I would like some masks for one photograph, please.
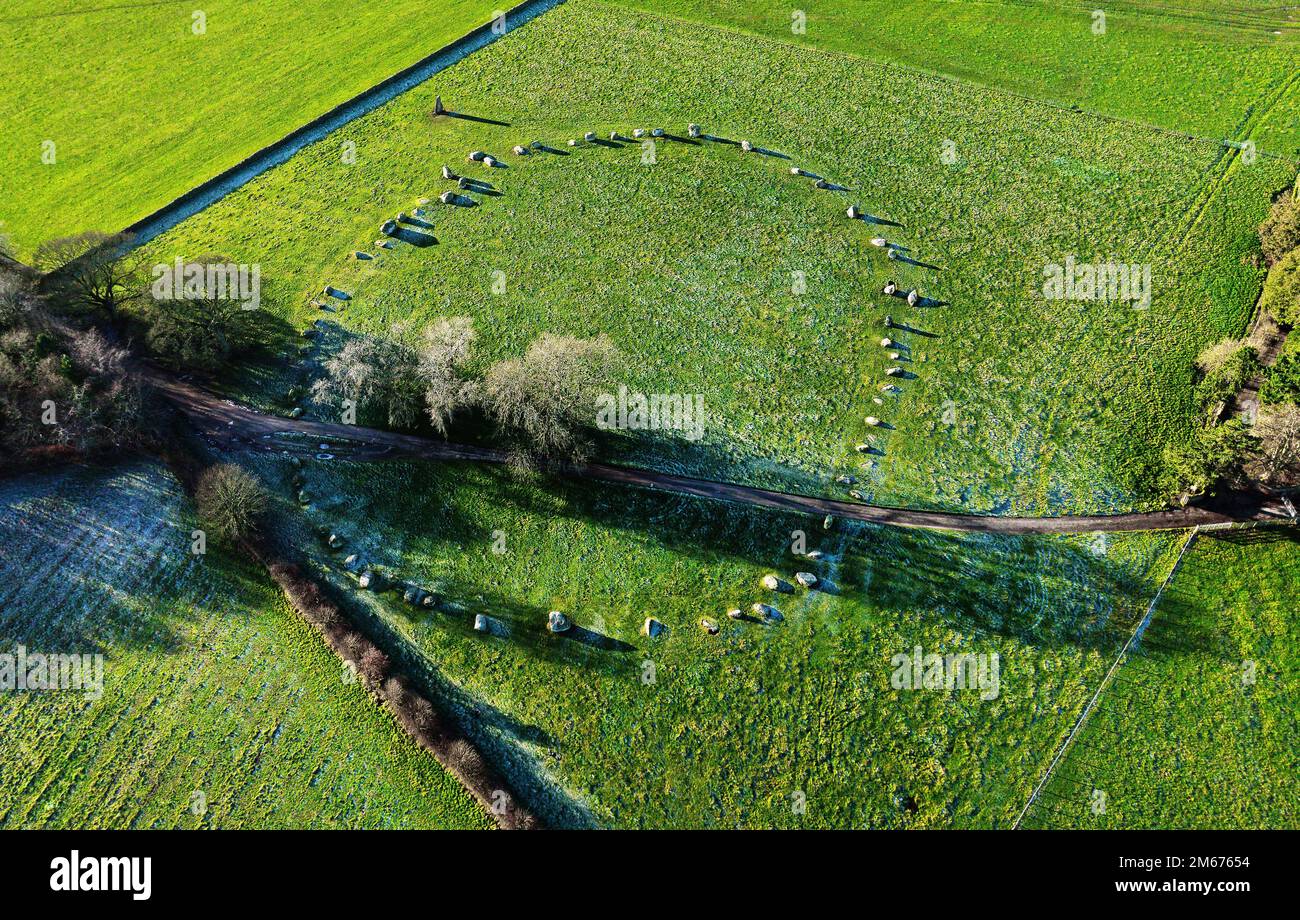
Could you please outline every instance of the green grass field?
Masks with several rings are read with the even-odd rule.
[[[1063,733],[1172,562],[1178,535],[1075,539],[976,538],[824,522],[620,489],[597,490],[467,465],[312,463],[306,465],[307,490],[316,497],[294,537],[360,617],[430,683],[552,824],[659,827],[1009,827]],[[893,689],[890,658],[920,645],[926,652],[1000,655],[1000,693],[987,702],[977,693]],[[395,593],[361,592],[342,564],[354,552],[393,581],[414,582],[443,595],[439,612],[412,609]],[[759,583],[771,571],[792,582],[795,570],[812,570],[824,580],[820,590],[774,596]],[[777,626],[727,619],[726,610],[774,603],[786,618]],[[576,638],[550,636],[544,626],[551,609],[563,610],[585,631]],[[288,467],[266,461],[265,478],[287,504],[292,494]],[[791,555],[795,530],[828,556],[816,562]],[[315,531],[322,524],[348,539],[342,551],[330,552]],[[668,627],[656,640],[638,634],[648,615]],[[478,612],[493,618],[493,636],[472,631]],[[719,635],[708,636],[698,622],[706,616],[720,625]],[[808,806],[804,814],[793,807],[799,792]]]
[[[110,470],[73,469],[0,481],[0,544],[4,545],[6,579],[0,590],[0,653],[13,655],[20,643],[31,653],[103,654],[103,694],[96,700],[79,691],[5,692],[0,720],[0,827],[193,828],[484,828],[492,824],[475,801],[432,758],[415,748],[391,717],[354,682],[345,684],[341,666],[319,636],[288,609],[265,575],[215,549],[200,559],[189,552],[194,521],[177,483],[158,467],[142,463]]]
[[[1189,553],[1158,608],[1138,654],[1124,664],[1028,818],[1027,825],[1116,828],[1297,828],[1296,781],[1300,768],[1300,725],[1297,721],[1300,630],[1296,620],[1296,587],[1300,582],[1300,547],[1290,529],[1238,533],[1224,538],[1202,536]],[[1104,793],[1104,814],[1095,811],[1096,791]]]
[[[648,392],[701,393],[711,416],[705,443],[637,440],[615,451],[624,460],[808,491],[844,492],[833,480],[846,473],[875,501],[1026,513],[1163,503],[1153,484],[1164,444],[1186,437],[1193,419],[1192,360],[1201,347],[1245,326],[1261,276],[1246,260],[1270,193],[1290,180],[1294,168],[1264,157],[1249,165],[1217,146],[876,64],[573,0],[269,172],[154,242],[158,261],[212,251],[263,264],[264,302],[297,327],[320,315],[308,303],[328,283],[353,293],[353,302],[325,319],[343,332],[386,334],[395,322],[464,312],[477,318],[483,360],[518,353],[537,332],[606,333],[633,359],[630,385]],[[501,194],[472,209],[429,205],[437,247],[400,246],[369,263],[352,259],[354,249],[372,249],[382,220],[442,191],[439,164],[461,165],[476,147],[505,157],[509,168],[489,171]],[[1154,299],[1148,311],[1120,301],[1061,302],[1042,296],[1044,266],[1067,258],[1150,264]],[[649,166],[638,147],[563,146],[568,138],[658,124],[683,133],[687,121],[784,152],[794,159],[740,154],[733,145],[660,142]],[[898,397],[879,395],[889,357],[879,345],[885,313],[913,328],[896,332],[907,374]],[[267,403],[312,368],[308,358],[245,381],[240,395]],[[888,261],[867,239],[881,231],[939,270]],[[948,304],[914,309],[879,292],[890,277]],[[896,429],[880,434],[883,456],[864,460],[853,447],[867,435],[866,415],[882,417]],[[787,173],[793,162],[854,188],[852,193],[821,191]],[[511,124],[428,118],[436,92],[462,112]],[[508,148],[536,137],[570,152],[515,159]],[[905,228],[848,222],[843,209],[854,201]],[[339,158],[345,142],[358,145],[355,165]],[[945,142],[956,136],[957,161],[945,162]],[[754,101],[800,98],[799,106]],[[800,271],[807,291],[793,292]]]
[[[396,0],[377,6],[344,0],[262,0],[254,6],[237,0],[209,0],[201,4],[112,2],[92,4],[38,0],[10,0],[0,12],[0,81],[5,97],[4,136],[0,152],[0,230],[12,237],[22,257],[47,238],[88,230],[117,231],[333,107],[488,20],[498,7],[487,0]],[[204,34],[193,33],[195,10],[206,13]],[[45,142],[54,143],[54,163],[44,162]]]
[[[1094,30],[1097,5],[1046,0],[955,2],[951,0],[839,0],[795,5],[767,0],[615,0],[621,5],[797,44],[943,74],[1041,100],[1211,138],[1253,139],[1260,149],[1295,158],[1300,152],[1300,124],[1294,118],[1299,97],[1294,64],[1300,40],[1300,22],[1294,9],[1267,3],[1196,3],[1193,10],[1183,4],[1138,2],[1106,4],[1101,34]],[[795,9],[805,13],[801,32],[796,32]]]

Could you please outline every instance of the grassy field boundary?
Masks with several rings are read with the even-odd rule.
[[[1149,624],[1159,602],[1181,565],[1187,553],[1201,530],[1202,526],[1198,525],[1191,530],[1174,563],[1149,605],[1145,614],[1123,646],[1069,733],[1060,746],[1041,779],[1034,789],[1012,826],[1013,830],[1019,829],[1023,820],[1044,789],[1092,711],[1134,645]]]
[[[523,0],[498,18],[483,24],[309,121],[124,228],[122,232],[133,235],[135,245],[141,245],[209,206],[264,172],[285,162],[305,146],[323,139],[340,128],[372,111],[558,5],[565,0]]]

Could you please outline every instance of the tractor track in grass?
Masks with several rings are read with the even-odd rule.
[[[1069,515],[1042,517],[1002,516],[888,507],[784,492],[615,465],[593,463],[562,468],[559,472],[569,477],[802,514],[826,515],[884,525],[981,533],[1026,534],[1058,534],[1189,529],[1198,526],[1295,522],[1281,496],[1262,492],[1240,492],[1227,495],[1213,505],[1109,515]],[[348,425],[266,415],[191,383],[157,371],[147,371],[146,380],[184,415],[199,433],[227,448],[300,453],[322,450],[338,458],[355,461],[376,461],[400,458],[465,461],[501,464],[507,462],[507,452],[493,448],[452,443],[415,435]]]

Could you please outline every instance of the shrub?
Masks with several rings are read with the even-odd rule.
[[[1240,419],[1234,418],[1221,425],[1198,429],[1189,443],[1167,447],[1165,457],[1173,492],[1187,491],[1193,494],[1213,493],[1218,483],[1226,474],[1239,467],[1246,458],[1257,450],[1260,442],[1246,428]]]
[[[230,464],[209,467],[200,477],[196,491],[196,500],[201,517],[219,538],[233,541],[241,539],[253,533],[266,509],[267,497],[260,483],[255,477],[240,467]]]
[[[1207,376],[1217,374],[1237,353],[1244,346],[1240,339],[1224,339],[1204,349],[1197,358],[1196,365],[1201,372]]]
[[[358,666],[359,672],[368,685],[377,686],[387,677],[391,668],[390,658],[380,649],[372,645],[366,648],[362,654]]]
[[[1271,267],[1300,245],[1300,205],[1293,192],[1289,191],[1282,194],[1273,204],[1268,215],[1259,228],[1261,247],[1266,263]]]
[[[1265,403],[1275,404],[1282,403],[1300,404],[1300,353],[1284,353],[1269,370],[1260,392],[1261,400]]]
[[[1259,414],[1253,430],[1260,441],[1258,455],[1254,470],[1267,484],[1294,480],[1300,473],[1300,406],[1292,405],[1265,407]]]
[[[1287,254],[1272,267],[1265,282],[1262,305],[1278,322],[1290,326],[1296,325],[1300,318],[1300,248]]]

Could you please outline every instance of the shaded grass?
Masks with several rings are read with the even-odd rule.
[[[314,632],[291,611],[264,577],[214,546],[204,558],[189,553],[193,519],[178,485],[156,466],[143,463],[107,471],[73,470],[0,481],[0,540],[5,548],[5,580],[0,589],[0,644],[6,654],[22,643],[30,652],[104,655],[104,689],[96,701],[76,691],[5,693],[0,715],[0,827],[200,828],[491,827],[490,820],[460,786],[410,740],[343,669]]]

